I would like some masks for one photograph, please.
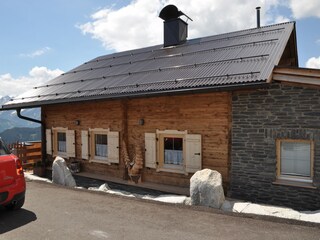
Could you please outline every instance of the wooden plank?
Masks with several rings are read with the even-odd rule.
[[[75,159],[81,161],[84,171],[86,171],[122,178],[125,168],[120,150],[120,161],[118,165],[108,165],[96,163],[90,163],[86,160],[82,160],[81,153],[81,131],[85,131],[91,128],[101,128],[108,129],[119,132],[120,142],[126,138],[129,157],[133,157],[135,150],[135,145],[144,146],[145,142],[144,139],[145,133],[155,133],[156,129],[163,130],[177,130],[182,131],[187,130],[189,134],[197,134],[201,135],[202,141],[202,162],[203,168],[208,167],[212,169],[221,169],[225,181],[228,181],[229,175],[228,171],[230,150],[229,138],[230,140],[231,98],[231,93],[223,92],[217,93],[193,94],[177,96],[167,96],[121,100],[107,100],[59,105],[44,106],[42,111],[46,118],[46,124],[47,128],[58,127],[64,127],[75,131],[75,136],[76,150]],[[166,173],[164,172],[157,173],[144,168],[142,177],[143,181],[179,186],[188,186],[191,175]],[[139,125],[139,119],[144,119],[144,125]],[[80,125],[75,125],[75,120],[80,120]]]

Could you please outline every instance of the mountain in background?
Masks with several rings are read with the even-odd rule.
[[[21,119],[18,117],[15,110],[10,110],[8,111],[0,111],[0,133],[8,129],[17,128],[36,128],[40,126],[41,125],[30,121],[29,121]],[[40,117],[41,113],[40,108],[31,108],[29,109],[22,109],[21,114],[30,118],[37,119],[41,120],[40,119]],[[9,102],[11,98],[9,96],[5,96],[5,97],[0,98],[0,106],[1,106],[7,102]]]
[[[21,128],[18,127],[14,128],[8,129],[0,133],[0,137],[8,144],[19,142],[37,141],[41,141],[41,127],[33,128],[27,128],[23,127]]]

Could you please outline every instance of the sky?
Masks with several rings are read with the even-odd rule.
[[[161,44],[163,40],[163,20],[158,17],[159,13],[163,7],[169,4],[173,4],[194,20],[188,22],[189,30],[188,39],[197,38],[256,27],[256,7],[261,6],[261,26],[290,21],[296,21],[299,67],[320,68],[320,0],[187,0],[45,0],[0,0],[0,97],[8,95],[12,97],[17,96],[24,92],[82,64],[96,57],[116,52]]]

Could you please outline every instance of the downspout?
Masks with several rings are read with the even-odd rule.
[[[22,119],[33,122],[41,124],[41,142],[42,142],[41,146],[42,162],[45,163],[46,149],[46,140],[45,133],[46,135],[45,128],[45,123],[43,121],[31,118],[21,115],[21,108],[17,108],[16,110],[17,116],[21,119]]]

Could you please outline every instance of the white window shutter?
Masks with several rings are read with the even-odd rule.
[[[156,162],[156,134],[154,133],[145,133],[145,167],[150,168],[155,168],[157,167]]]
[[[202,169],[202,161],[201,142],[201,135],[197,134],[187,134],[186,137],[186,172],[191,173],[193,173],[197,171]]]
[[[108,135],[108,159],[109,163],[119,163],[119,132],[113,132],[109,131],[107,137]]]
[[[52,133],[51,129],[46,129],[46,153],[50,155],[52,155],[53,154],[52,149]]]
[[[88,131],[81,131],[81,135],[82,151],[82,159],[84,159],[88,160],[89,158],[89,136]]]
[[[67,130],[66,133],[66,137],[67,153],[67,157],[75,157],[75,131],[73,130]]]

